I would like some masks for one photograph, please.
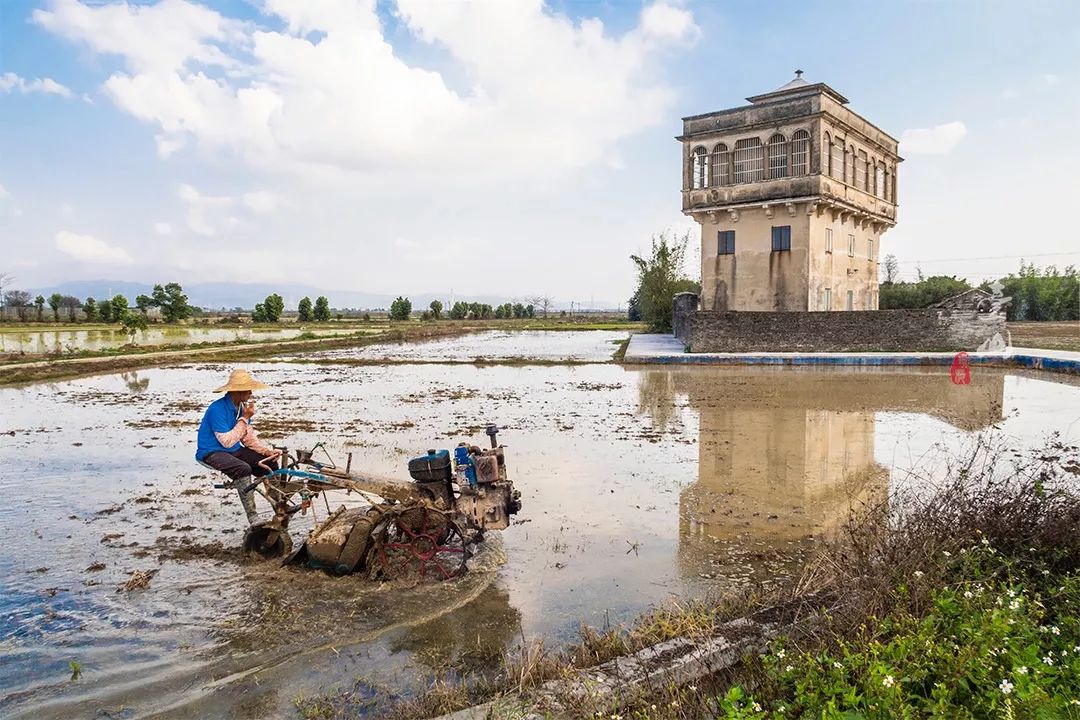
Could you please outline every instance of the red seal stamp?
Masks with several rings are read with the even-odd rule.
[[[950,373],[952,382],[958,385],[966,385],[970,384],[971,376],[970,360],[967,352],[960,352],[955,356],[951,365]]]

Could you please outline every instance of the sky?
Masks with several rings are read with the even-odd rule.
[[[1013,272],[1023,256],[1039,265],[1080,264],[1080,245],[1074,223],[1080,113],[1080,2],[733,2],[574,0],[0,0],[0,273],[14,274],[16,286],[39,287],[70,280],[297,282],[331,290],[553,297],[557,305],[625,302],[635,283],[630,254],[646,251],[654,233],[699,231],[680,211],[681,117],[745,104],[744,98],[778,88],[802,68],[809,82],[826,82],[851,100],[850,107],[901,141],[898,225],[883,236],[882,253],[898,257],[902,278],[946,273],[977,280]]]

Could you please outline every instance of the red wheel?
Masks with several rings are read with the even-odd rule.
[[[386,580],[413,579],[419,582],[429,579],[448,580],[465,572],[468,555],[467,540],[456,523],[446,513],[424,506],[413,506],[400,509],[394,509],[387,513],[376,532],[378,539],[373,549],[379,576]]]

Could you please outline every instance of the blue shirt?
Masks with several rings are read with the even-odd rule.
[[[197,461],[202,461],[208,454],[221,451],[234,452],[241,449],[242,445],[239,441],[230,447],[224,447],[218,440],[215,433],[225,433],[231,431],[235,426],[240,416],[240,410],[231,400],[227,392],[223,397],[212,403],[205,412],[198,431],[197,449],[195,457]]]

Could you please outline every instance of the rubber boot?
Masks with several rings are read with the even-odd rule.
[[[252,481],[251,475],[235,480],[234,484],[237,490],[242,506],[248,518],[249,525],[257,522],[259,517],[255,505],[254,495],[255,491],[245,493],[244,489],[250,485]]]

